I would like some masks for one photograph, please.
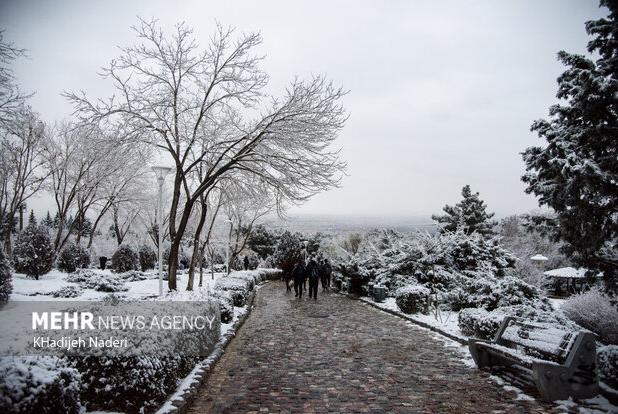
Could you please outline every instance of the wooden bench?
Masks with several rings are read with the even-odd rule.
[[[515,368],[532,379],[543,399],[548,401],[561,400],[570,398],[581,399],[593,397],[599,393],[598,378],[596,363],[596,345],[595,334],[588,332],[574,332],[556,328],[548,324],[526,322],[513,317],[505,317],[493,341],[487,341],[476,339],[469,339],[469,347],[472,357],[479,368],[498,366]]]

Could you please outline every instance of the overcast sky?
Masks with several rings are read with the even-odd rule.
[[[563,69],[556,59],[557,50],[583,53],[588,40],[583,22],[606,14],[594,0],[468,1],[191,1],[60,1],[0,0],[0,27],[6,29],[5,38],[29,50],[29,58],[15,64],[16,75],[25,90],[36,92],[31,104],[48,122],[70,116],[71,108],[60,94],[64,90],[84,90],[91,96],[110,96],[109,84],[97,77],[97,71],[119,53],[117,47],[134,43],[135,39],[129,27],[136,22],[136,16],[158,18],[165,26],[185,20],[206,43],[216,20],[244,31],[261,31],[264,41],[260,51],[267,56],[263,67],[271,75],[271,92],[278,93],[294,77],[324,74],[350,91],[344,103],[351,116],[338,142],[350,167],[341,187],[320,195],[292,213],[374,216],[416,216],[438,212],[445,203],[457,202],[462,185],[470,184],[499,216],[536,208],[536,199],[523,193],[521,150],[541,141],[528,130],[533,120],[546,115],[548,106],[555,100],[556,79]]]

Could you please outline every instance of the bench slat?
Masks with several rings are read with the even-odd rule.
[[[546,357],[551,360],[564,361],[568,355],[576,336],[571,332],[566,331],[547,325],[524,323],[516,321],[511,321],[502,334],[500,338],[502,342],[526,354],[534,356]]]

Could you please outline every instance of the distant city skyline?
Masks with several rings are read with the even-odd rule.
[[[136,40],[129,27],[137,21],[136,16],[158,18],[165,27],[185,20],[204,42],[213,31],[216,21],[237,27],[239,32],[260,31],[265,41],[259,50],[267,56],[262,66],[271,76],[270,90],[277,95],[292,78],[323,74],[350,92],[343,102],[351,115],[337,143],[349,168],[341,187],[316,196],[305,205],[289,209],[290,216],[427,217],[459,199],[462,186],[468,183],[487,203],[489,210],[500,216],[537,209],[536,199],[524,193],[520,178],[525,169],[519,153],[529,146],[543,143],[528,129],[534,120],[546,116],[549,106],[555,102],[556,79],[564,69],[555,59],[559,49],[583,54],[588,40],[583,22],[604,15],[596,0],[494,2],[490,1],[397,2],[330,2],[323,7],[314,7],[314,2],[254,2],[216,3],[189,1],[176,4],[160,1],[59,2],[26,0],[1,2],[0,23],[7,40],[28,51],[28,59],[19,59],[13,68],[23,90],[36,92],[30,103],[48,123],[69,117],[72,109],[60,93],[66,90],[83,90],[91,96],[108,97],[112,92],[96,73],[119,53],[117,46],[132,45]],[[55,207],[46,197],[29,202],[39,215]]]

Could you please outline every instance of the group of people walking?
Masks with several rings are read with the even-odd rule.
[[[317,259],[313,256],[307,261],[307,265],[302,261],[296,264],[292,271],[292,276],[294,284],[295,297],[302,298],[303,291],[306,291],[307,279],[309,282],[309,298],[317,299],[317,295],[318,287],[321,281],[323,291],[326,290],[330,287],[332,267],[327,259]],[[290,289],[288,284],[288,286],[288,292]]]

